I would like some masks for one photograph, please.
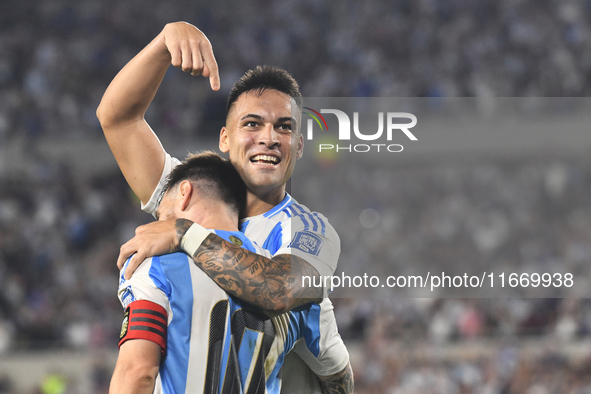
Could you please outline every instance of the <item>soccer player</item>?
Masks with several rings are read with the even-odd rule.
[[[247,73],[233,88],[228,99],[226,125],[221,129],[219,146],[222,152],[228,152],[231,161],[245,182],[248,188],[246,213],[240,228],[247,237],[271,252],[273,257],[268,259],[238,248],[220,237],[207,233],[197,224],[181,228],[172,220],[155,222],[138,228],[136,236],[121,248],[118,266],[134,253],[126,271],[126,278],[147,257],[183,249],[192,257],[196,264],[225,290],[240,299],[266,310],[286,311],[326,296],[323,288],[304,288],[301,276],[315,277],[333,275],[341,248],[338,236],[325,217],[299,204],[286,193],[285,185],[303,151],[303,138],[299,131],[302,101],[297,83],[284,71],[271,68],[258,68]],[[165,178],[178,161],[168,155],[143,117],[170,64],[193,74],[209,77],[211,86],[216,91],[220,85],[218,69],[210,43],[202,32],[190,24],[178,22],[166,25],[160,34],[126,65],[113,80],[104,95],[97,113],[110,147],[127,181],[148,212],[154,213],[157,208],[157,198]],[[297,356],[287,356],[284,393],[321,392],[318,380]],[[322,309],[332,311],[331,301],[326,298],[319,304]],[[352,374],[349,368],[346,372],[352,382]]]
[[[348,353],[337,332],[332,313],[319,314],[319,309],[311,305],[288,313],[268,316],[248,305],[229,296],[182,252],[148,258],[128,281],[121,275],[118,295],[126,311],[120,338],[120,352],[111,385],[111,393],[150,392],[177,393],[279,393],[280,383],[277,375],[285,354],[301,339],[309,349],[319,348],[320,356],[310,365],[320,373],[324,370],[341,371],[348,365]],[[266,252],[252,243],[238,229],[238,215],[246,200],[246,188],[233,166],[212,152],[206,152],[189,158],[171,172],[163,188],[162,200],[157,211],[159,219],[191,220],[213,230],[208,230],[236,245],[256,253]],[[320,325],[320,319],[326,319],[330,324]]]

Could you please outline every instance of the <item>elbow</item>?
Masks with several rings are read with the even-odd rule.
[[[96,111],[96,115],[103,130],[108,129],[109,126],[114,123],[114,118],[110,112],[105,108],[105,105],[102,100]]]
[[[110,130],[115,129],[122,125],[128,124],[138,119],[143,119],[144,112],[133,110],[125,111],[116,108],[111,104],[103,99],[97,108],[96,115],[102,128],[104,133],[108,134]]]
[[[323,298],[323,288],[314,287],[306,288],[308,287],[293,286],[290,280],[282,285],[282,289],[289,289],[281,292],[281,294],[274,293],[266,297],[267,301],[267,305],[262,305],[263,309],[269,310],[278,313],[283,313],[288,312],[300,306],[311,303],[320,303]]]
[[[123,374],[123,380],[128,387],[133,387],[137,388],[141,392],[148,391],[153,389],[155,385],[156,379],[159,369],[158,367],[148,366],[140,366],[131,367],[125,370]]]
[[[129,370],[129,374],[131,378],[137,382],[140,382],[144,384],[154,384],[157,375],[159,370],[159,366],[141,365],[136,367]]]

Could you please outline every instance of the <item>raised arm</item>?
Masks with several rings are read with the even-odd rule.
[[[218,90],[220,85],[218,69],[210,42],[204,34],[194,26],[184,22],[177,22],[166,25],[160,34],[126,65],[113,80],[107,89],[97,110],[97,115],[108,143],[123,174],[131,188],[144,204],[149,200],[158,183],[164,167],[165,153],[159,140],[145,120],[144,116],[157,91],[170,64],[194,75],[202,75],[209,78],[212,89]]]

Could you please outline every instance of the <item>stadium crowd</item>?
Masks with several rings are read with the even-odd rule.
[[[590,1],[520,0],[448,0],[343,2],[286,0],[274,3],[266,0],[202,2],[177,1],[174,6],[154,1],[74,0],[46,0],[42,4],[9,0],[0,4],[0,104],[0,141],[14,134],[25,134],[32,139],[44,135],[67,138],[83,138],[100,133],[94,113],[100,97],[115,73],[171,20],[188,20],[201,28],[212,41],[221,70],[222,88],[219,94],[192,87],[184,76],[172,73],[152,106],[152,123],[162,132],[172,131],[180,137],[209,129],[202,126],[212,122],[217,126],[224,115],[221,105],[230,86],[244,71],[259,64],[271,64],[286,68],[300,81],[305,96],[499,96],[585,96],[591,93],[590,19],[591,5]]]
[[[301,84],[304,96],[588,96],[591,92],[591,1],[521,0],[412,0],[356,2],[301,1],[191,2],[56,0],[29,2],[10,0],[0,3],[0,148],[20,139],[29,147],[26,170],[13,172],[0,157],[0,357],[13,351],[46,348],[101,349],[115,346],[121,322],[121,308],[115,296],[117,281],[115,262],[120,244],[131,237],[136,226],[149,221],[118,171],[79,177],[75,168],[47,159],[39,147],[42,140],[78,141],[103,139],[94,111],[114,74],[168,22],[186,19],[202,29],[212,41],[221,70],[222,90],[211,93],[204,82],[187,83],[188,75],[170,71],[147,116],[157,133],[182,141],[194,137],[215,139],[225,116],[223,108],[227,89],[245,70],[261,63],[286,67]],[[558,157],[499,160],[467,166],[456,163],[438,167],[420,164],[374,171],[373,178],[362,175],[374,170],[357,166],[347,178],[334,177],[300,201],[326,215],[338,231],[344,246],[355,243],[360,248],[344,250],[338,268],[355,274],[368,261],[389,262],[378,267],[384,276],[397,269],[433,261],[450,266],[459,261],[479,261],[486,267],[563,267],[581,271],[591,257],[591,163],[583,159]],[[351,351],[359,393],[583,393],[591,391],[590,352],[580,357],[562,350],[587,339],[591,330],[591,302],[586,299],[425,299],[385,298],[334,299],[340,330]],[[359,206],[371,207],[381,215],[374,230],[351,225],[339,210],[339,196],[345,194]],[[540,340],[557,346],[525,358],[522,343]],[[424,355],[450,346],[456,350],[440,360]],[[0,392],[10,392],[10,376],[0,378]],[[488,349],[474,355],[480,344]]]

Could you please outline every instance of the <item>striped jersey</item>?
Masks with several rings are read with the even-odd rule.
[[[333,275],[336,269],[340,250],[340,240],[336,232],[324,215],[310,210],[287,194],[280,203],[264,214],[243,219],[240,225],[240,230],[254,243],[269,251],[271,255],[292,254],[302,258],[312,265],[322,277]],[[166,177],[174,167],[181,162],[177,159],[172,157],[167,153],[161,178],[149,201],[141,209],[155,216],[158,205],[158,198],[165,183]]]
[[[319,305],[306,306],[284,314],[270,316],[245,303],[228,295],[220,288],[182,252],[150,258],[144,261],[128,281],[123,276],[126,267],[122,269],[118,295],[126,312],[121,344],[127,337],[153,340],[166,350],[160,366],[155,393],[280,393],[281,383],[278,374],[286,353],[301,339],[308,351],[320,355],[321,340],[320,319],[331,319],[322,315]],[[340,346],[328,350],[324,349],[321,368],[338,368],[346,358]],[[261,254],[266,253],[253,244],[241,233],[216,231],[216,234],[249,250]],[[152,330],[151,336],[134,336],[131,330]],[[146,300],[155,304],[162,309],[146,307]],[[163,318],[162,324],[158,325],[158,314]]]
[[[322,214],[310,210],[287,194],[282,201],[266,213],[243,219],[240,224],[240,229],[251,241],[269,251],[271,255],[292,254],[302,258],[312,265],[321,276],[329,276],[334,274],[340,252],[340,240],[337,233]],[[337,328],[331,301],[325,297],[320,306],[323,316],[332,316],[325,320],[321,320],[322,342],[318,356],[311,352],[302,340],[296,341],[293,351],[285,357],[283,369],[283,393],[290,394],[303,393],[322,393],[315,375],[328,376],[341,371],[348,364],[348,354]],[[149,201],[141,206],[143,210],[154,215],[158,207],[158,199],[168,174],[180,161],[166,153],[165,164],[161,178]],[[334,368],[322,368],[324,355],[334,353],[346,354],[346,360],[340,369]],[[324,289],[326,296],[328,289]]]

